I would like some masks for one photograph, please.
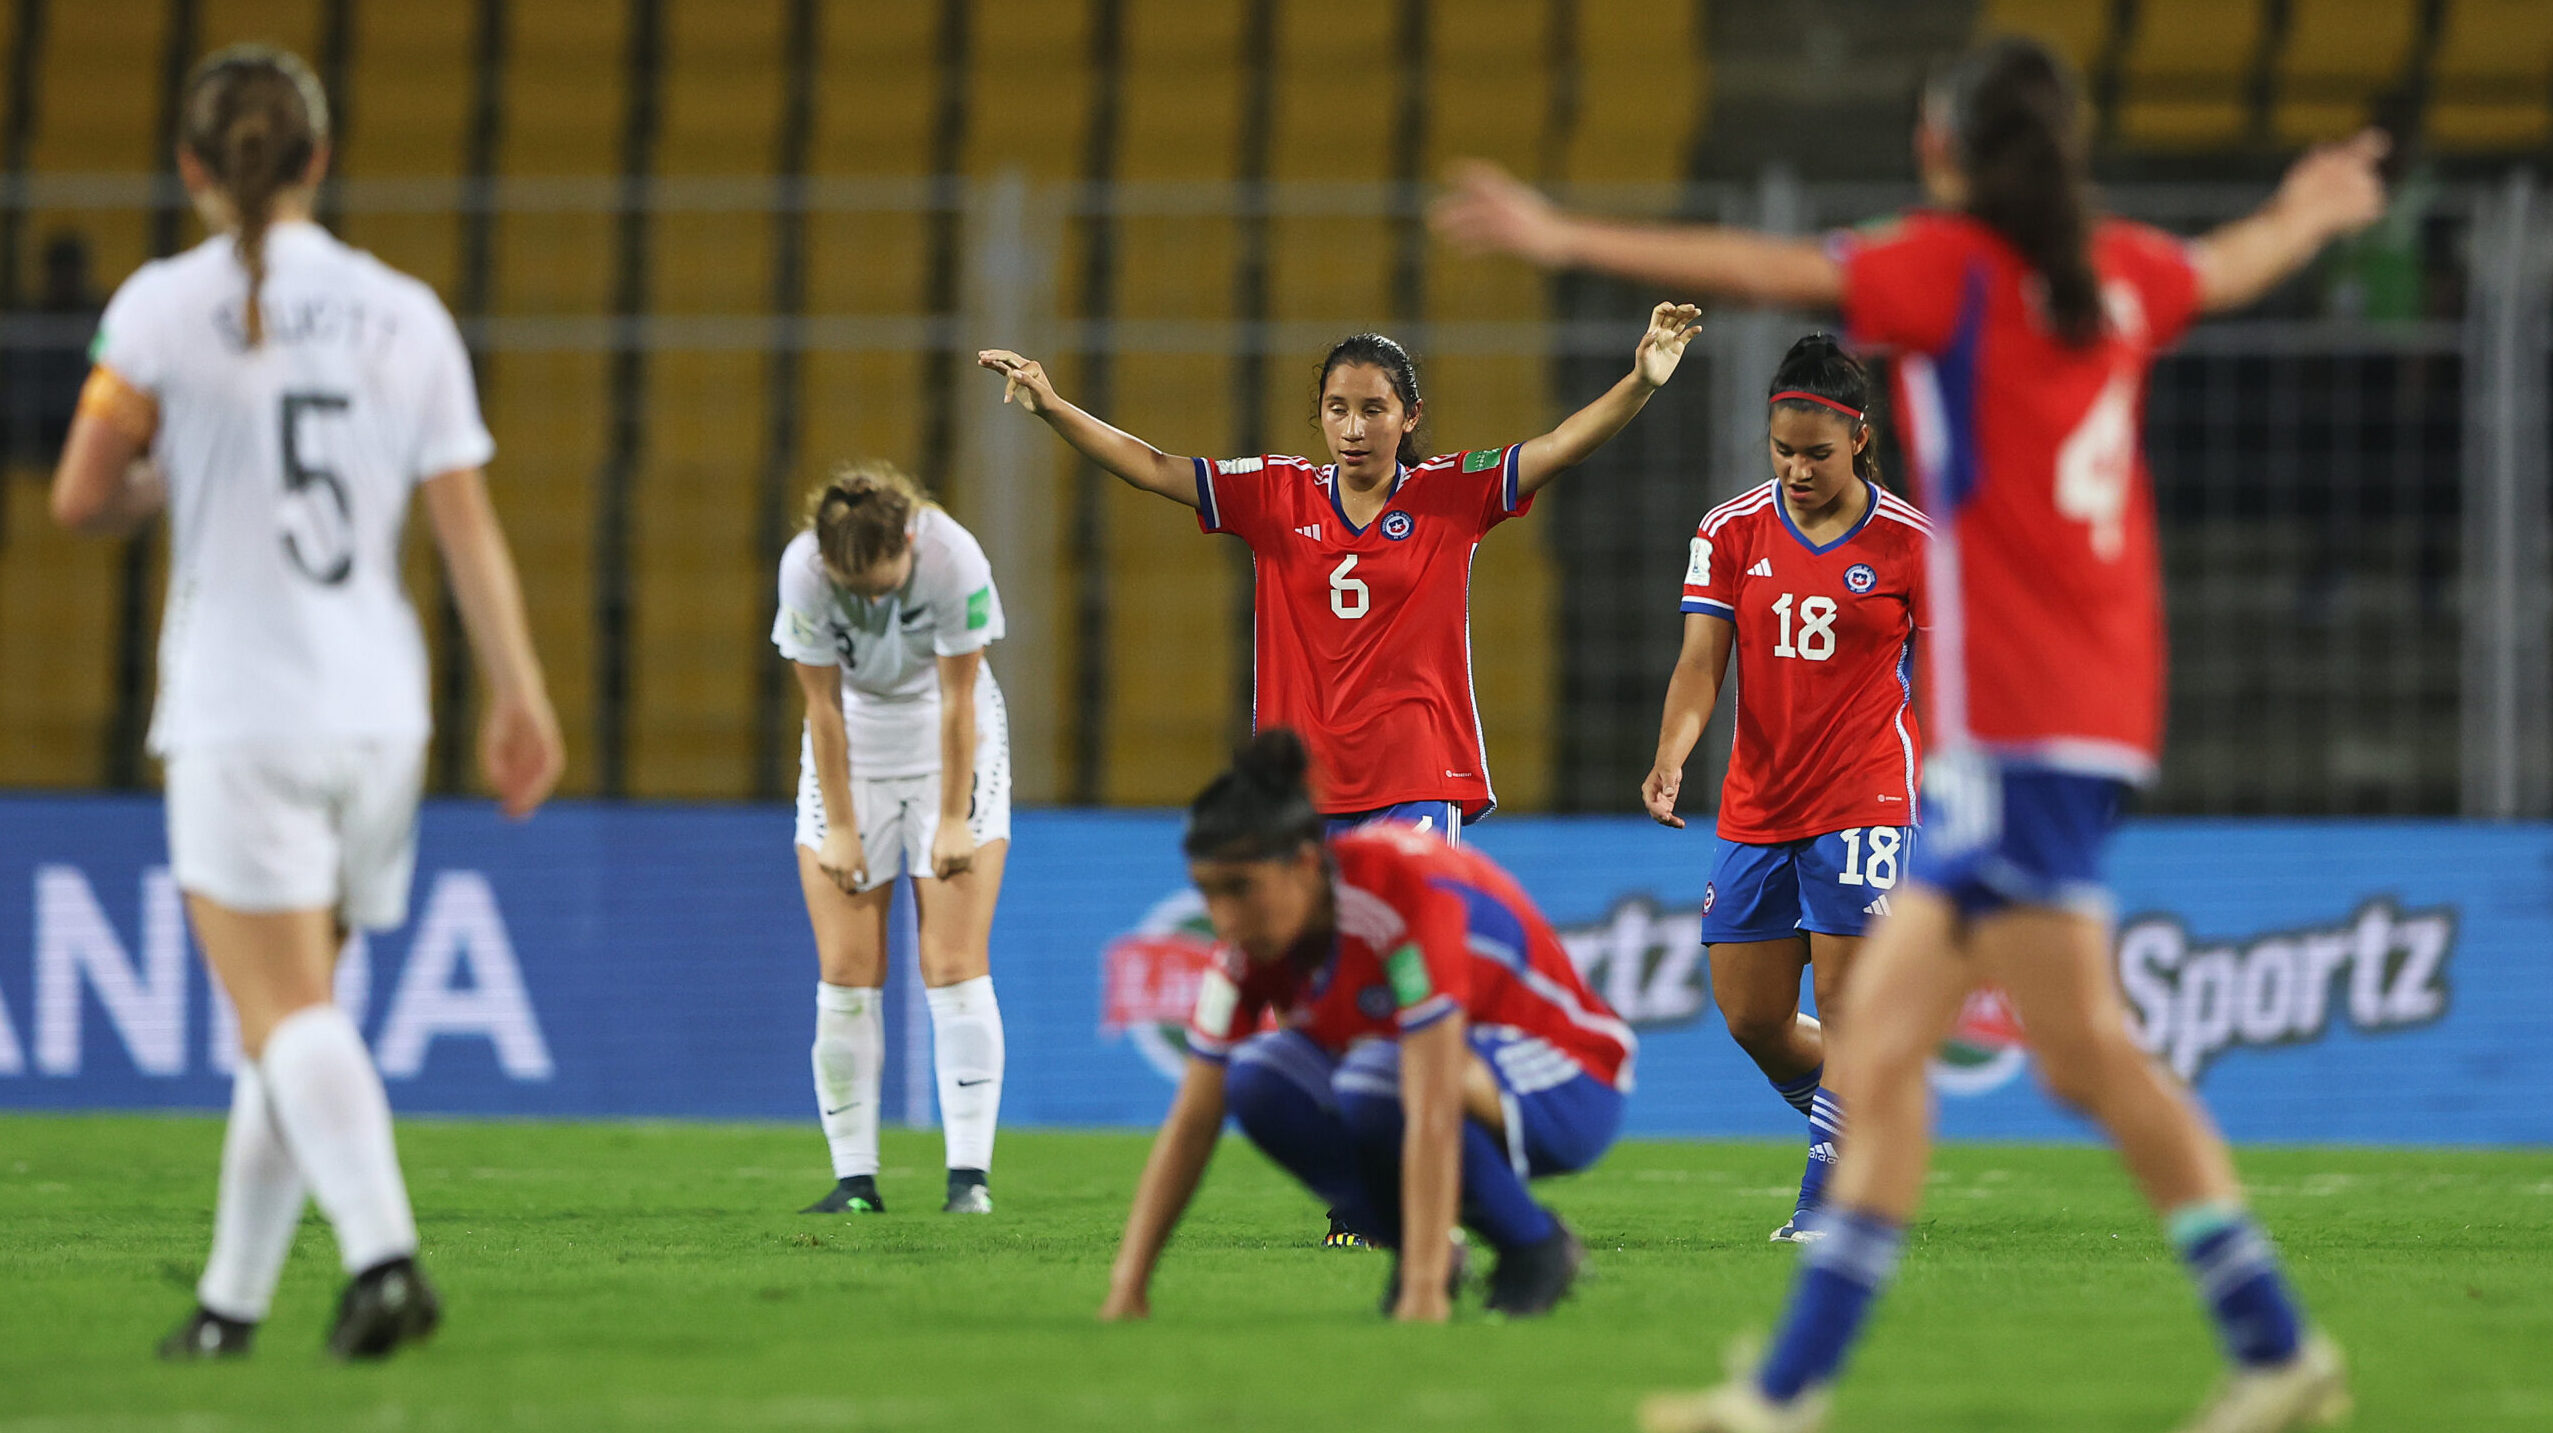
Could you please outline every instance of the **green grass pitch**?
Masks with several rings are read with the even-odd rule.
[[[1451,1328],[1394,1328],[1375,1316],[1382,1257],[1316,1248],[1321,1212],[1242,1142],[1228,1139],[1157,1284],[1150,1325],[1106,1328],[1092,1321],[1144,1135],[1006,1132],[991,1219],[940,1216],[936,1136],[890,1132],[882,1218],[814,1218],[791,1214],[826,1184],[813,1130],[751,1126],[407,1121],[401,1147],[449,1321],[435,1344],[380,1367],[339,1368],[318,1347],[339,1279],[327,1231],[308,1219],[255,1358],[240,1365],[163,1367],[148,1353],[186,1308],[208,1234],[219,1123],[203,1118],[0,1116],[0,1433],[124,1430],[841,1429],[1413,1429],[1626,1430],[1639,1393],[1708,1379],[1730,1337],[1771,1321],[1796,1256],[1764,1239],[1784,1211],[1798,1152],[1774,1144],[1626,1143],[1591,1174],[1545,1187],[1593,1248],[1593,1276],[1555,1318],[1506,1326],[1465,1311]],[[2214,1377],[2214,1353],[2189,1288],[2108,1155],[2093,1149],[1970,1144],[1946,1149],[1904,1268],[1838,1401],[1841,1430],[2152,1430],[2172,1426]],[[2241,1161],[2306,1299],[2354,1355],[2364,1429],[2553,1429],[2553,1153],[2253,1149]]]

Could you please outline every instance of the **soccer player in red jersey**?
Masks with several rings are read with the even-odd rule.
[[[2036,42],[2003,38],[1976,48],[1928,86],[1914,148],[1932,210],[1828,243],[1703,228],[1616,227],[1565,216],[1495,169],[1474,167],[1436,219],[1455,241],[1758,301],[1841,306],[1855,341],[1897,351],[1905,429],[1924,506],[1936,522],[1925,667],[1934,756],[1925,785],[1929,819],[1911,873],[1855,973],[1835,1073],[1855,1123],[1779,1336],[1755,1374],[1699,1396],[1653,1399],[1642,1415],[1651,1429],[1808,1429],[1899,1252],[1929,1164],[1931,1106],[1922,1071],[1973,985],[1992,982],[2010,997],[2049,1090],[2105,1128],[2205,1296],[2233,1371],[2190,1426],[2208,1433],[2256,1433],[2336,1420],[2350,1404],[2344,1366],[2329,1339],[2307,1331],[2269,1241],[2246,1210],[2227,1146],[2189,1093],[2134,1045],[2111,964],[2100,856],[2126,787],[2154,770],[2164,701],[2159,559],[2138,430],[2147,369],[2199,314],[2247,305],[2337,238],[2381,216],[2385,136],[2372,131],[2300,158],[2266,206],[2191,243],[2090,209],[2077,88],[2062,63]]]
[[[1527,1193],[1527,1178],[1589,1167],[1615,1138],[1636,1048],[1632,1031],[1585,986],[1555,932],[1512,879],[1481,855],[1389,822],[1328,836],[1307,784],[1307,749],[1290,730],[1263,731],[1191,805],[1183,847],[1222,948],[1202,984],[1188,1038],[1191,1060],[1136,1191],[1102,1317],[1143,1317],[1155,1262],[1198,1184],[1228,1113],[1261,1151],[1294,1174],[1370,1242],[1397,1252],[1385,1310],[1403,1321],[1446,1319],[1460,1264],[1451,1238],[1457,1217],[1498,1252],[1485,1303],[1511,1317],[1546,1313],[1568,1290],[1584,1254],[1574,1234]],[[1280,1028],[1260,1031],[1272,1011]]]
[[[1922,606],[1929,525],[1915,509],[1877,484],[1866,370],[1823,332],[1796,342],[1771,383],[1768,443],[1776,477],[1709,512],[1695,534],[1683,589],[1684,643],[1665,701],[1655,762],[1642,791],[1652,818],[1681,829],[1675,810],[1686,760],[1703,731],[1733,658],[1737,666],[1736,735],[1717,820],[1719,844],[1702,918],[1713,996],[1733,1036],[1783,1097],[1810,1120],[1810,1153],[1793,1217],[1772,1235],[1774,1242],[1810,1242],[1819,1235],[1811,1217],[1840,1149],[1842,1102],[1821,1082],[1829,1036],[1842,1007],[1846,977],[1871,918],[1885,913],[1913,846],[1920,744],[1909,681]],[[1814,970],[1818,1017],[1799,1012],[1800,977]]]
[[[1317,413],[1331,462],[1271,454],[1222,461],[1172,456],[1059,398],[1040,364],[1004,350],[985,351],[978,363],[1006,377],[1005,395],[1044,420],[1084,456],[1137,487],[1197,509],[1204,532],[1235,534],[1250,545],[1258,568],[1255,616],[1256,729],[1297,729],[1312,750],[1319,809],[1341,825],[1392,818],[1453,835],[1496,805],[1470,677],[1469,594],[1472,554],[1491,528],[1530,509],[1535,493],[1620,431],[1671,376],[1696,329],[1698,309],[1661,303],[1637,346],[1632,373],[1545,435],[1507,446],[1426,458],[1419,438],[1424,412],[1415,365],[1396,342],[1370,333],[1336,344],[1321,366]]]

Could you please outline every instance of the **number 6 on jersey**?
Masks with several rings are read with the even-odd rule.
[[[1329,573],[1330,603],[1335,616],[1351,620],[1361,618],[1370,611],[1370,590],[1365,582],[1350,575],[1359,563],[1358,554],[1349,554]]]

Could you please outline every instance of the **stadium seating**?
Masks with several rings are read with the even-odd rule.
[[[0,547],[0,783],[82,786],[101,779],[115,697],[120,579],[120,545],[72,536],[55,528],[48,514],[43,473],[11,473],[6,483],[5,547]],[[137,48],[156,55],[165,20],[165,7],[145,0],[98,0],[51,10],[44,39],[44,82],[37,91],[28,167],[36,173],[149,174],[164,158],[155,70],[130,63]],[[128,208],[55,208],[32,210],[22,230],[22,282],[32,282],[35,255],[48,235],[74,232],[89,244],[96,283],[111,287],[150,254],[151,219]]]
[[[1189,511],[1106,478],[1102,492],[1103,552],[1112,599],[1106,617],[1107,685],[1102,794],[1111,800],[1153,804],[1184,802],[1223,762],[1236,723],[1234,665],[1246,651],[1239,634],[1248,598],[1246,570],[1230,540],[1202,537]],[[1197,6],[1182,0],[1136,0],[1125,9],[1116,172],[1130,182],[1229,177],[1239,157],[1246,90],[1238,7]],[[1131,324],[1229,319],[1235,314],[1238,225],[1228,217],[1145,214],[1114,222],[1113,317]],[[1173,452],[1228,457],[1244,443],[1235,415],[1237,367],[1230,355],[1137,349],[1116,355],[1110,372],[1108,415]]]
[[[1689,147],[1707,132],[1710,69],[1704,62],[1700,6],[1675,0],[1616,0],[1612,3],[1574,6],[1576,67],[1571,84],[1573,118],[1562,149],[1562,178],[1573,183],[1662,183],[1683,177]],[[1638,75],[1638,83],[1619,83],[1624,75]]]
[[[595,777],[596,482],[605,458],[610,401],[607,358],[592,349],[514,348],[495,357],[481,383],[500,452],[493,491],[519,558],[536,637],[568,741],[567,791],[592,791]],[[594,58],[626,54],[626,6],[594,0],[553,0],[546,4],[510,6],[499,175],[506,181],[612,176],[621,171],[626,67]],[[601,319],[610,315],[617,243],[610,215],[524,209],[497,221],[493,313],[503,321]]]
[[[1979,34],[2021,34],[2041,41],[2069,60],[2079,75],[2094,76],[2102,72],[2115,41],[2116,7],[2107,0],[1985,0],[1979,11]]]
[[[775,659],[767,642],[771,578],[758,542],[769,355],[765,346],[716,336],[703,347],[651,352],[646,362],[646,457],[633,485],[630,791],[646,797],[730,797],[748,790],[752,769],[757,671]],[[673,0],[665,6],[665,68],[655,172],[667,180],[769,176],[777,153],[785,40],[782,0]],[[771,312],[771,221],[761,209],[723,208],[660,213],[650,225],[649,310],[658,315],[755,316]]]
[[[2120,144],[2135,149],[2188,150],[2238,146],[2249,138],[2250,125],[2249,83],[2264,31],[2260,0],[2142,0],[2121,66],[2121,95],[2113,131]]]
[[[2540,151],[2553,140],[2553,7],[2540,0],[2448,0],[2433,67],[2429,136],[2438,149],[2453,151]]]
[[[2285,145],[2304,144],[2346,136],[2370,120],[2370,101],[2400,83],[2418,31],[2419,0],[2290,0],[2282,45],[2274,66],[2273,138]]]

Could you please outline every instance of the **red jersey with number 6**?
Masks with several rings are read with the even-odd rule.
[[[1681,609],[1731,621],[1736,730],[1718,816],[1718,835],[1732,841],[1770,845],[1859,827],[1915,825],[1921,746],[1910,690],[1916,631],[1923,625],[1929,524],[1912,506],[1875,485],[1865,485],[1870,504],[1857,524],[1823,545],[1812,544],[1791,519],[1777,481],[1769,481],[1706,514],[1692,542]]]
[[[1489,1045],[1510,1090],[1527,1095],[1584,1074],[1628,1092],[1637,1042],[1632,1030],[1587,987],[1555,931],[1511,877],[1484,856],[1403,826],[1381,823],[1330,839],[1337,938],[1312,961],[1253,962],[1235,948],[1220,945],[1202,982],[1186,1041],[1192,1055],[1220,1063],[1270,1015],[1334,1055],[1370,1038],[1396,1038],[1461,1012],[1470,1024],[1501,1036]]]
[[[1282,454],[1195,464],[1200,525],[1207,533],[1231,533],[1250,544],[1256,570],[1254,641],[1256,729],[1291,728],[1303,736],[1312,758],[1315,800],[1325,814],[1355,814],[1411,802],[1452,801],[1473,821],[1495,806],[1472,684],[1468,592],[1474,551],[1489,529],[1532,506],[1517,484],[1521,446],[1445,455],[1399,470],[1385,507],[1362,529],[1351,524],[1339,502],[1335,469]]]
[[[2065,345],[2044,320],[2041,282],[2007,241],[1967,216],[1920,212],[1834,243],[1845,274],[1843,308],[1855,343],[1896,350],[1900,425],[1922,505],[1941,531],[1933,553],[1932,624],[1924,647],[1929,726],[1939,745],[1982,747],[2018,764],[2140,782],[2155,771],[2164,716],[2164,629],[2155,523],[2140,438],[2148,368],[2195,320],[2200,296],[2184,243],[2153,228],[2114,220],[2099,223],[2089,244],[2107,318],[2100,338],[2082,348]]]

